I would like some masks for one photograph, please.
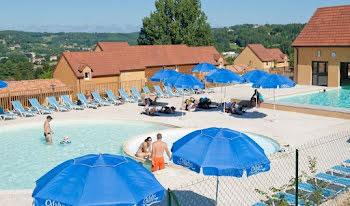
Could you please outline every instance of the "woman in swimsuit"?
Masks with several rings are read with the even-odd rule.
[[[146,159],[150,157],[151,155],[151,147],[152,139],[151,137],[147,137],[141,144],[139,147],[138,152],[137,150],[136,156],[139,157]]]

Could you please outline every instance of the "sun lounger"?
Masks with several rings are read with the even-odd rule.
[[[108,100],[112,101],[114,104],[118,105],[122,103],[120,100],[116,98],[113,92],[114,91],[108,90],[107,89],[106,93],[108,97]]]
[[[151,93],[148,87],[147,86],[143,86],[145,87],[142,87],[143,92],[147,94],[151,94]]]
[[[339,177],[324,173],[319,173],[315,176],[319,179],[327,181],[331,183],[333,183],[343,185],[347,187],[350,186],[350,179],[341,178]]]
[[[268,206],[266,204],[262,203],[258,202],[260,203],[256,203],[251,206]]]
[[[51,107],[52,108],[53,108],[57,111],[66,111],[70,110],[70,107],[62,105],[58,105],[60,104],[56,101],[55,97],[51,96],[52,97],[47,97],[48,100]]]
[[[164,94],[160,87],[157,85],[155,85],[154,88],[156,92],[157,97],[162,98],[168,98],[171,97],[167,94]]]
[[[77,96],[78,98],[82,103],[85,108],[97,108],[98,104],[90,103],[89,103],[84,94],[80,93],[78,93]]]
[[[343,162],[344,167],[345,166],[346,166],[350,167],[350,159],[349,159]]]
[[[7,118],[12,118],[13,120],[15,116],[16,115],[11,112],[12,111],[7,110],[5,113],[1,106],[0,105],[0,121],[1,119],[4,120]]]
[[[61,96],[63,100],[63,101],[66,106],[70,107],[70,109],[83,110],[84,108],[84,106],[82,105],[78,105],[73,103],[70,99],[68,95],[63,95]]]
[[[137,89],[138,88],[131,88],[132,93],[134,97],[135,98],[137,98],[140,102],[142,98],[141,95]]]
[[[99,105],[103,106],[107,105],[107,106],[112,104],[111,102],[106,100],[102,99],[98,92],[92,92],[92,95],[94,99]]]
[[[215,92],[214,88],[205,88],[204,91],[206,93],[215,93]]]
[[[350,175],[350,168],[348,167],[341,166],[337,165],[339,166],[335,166],[331,168],[332,170],[343,173],[349,175]]]
[[[28,110],[25,110],[25,109],[19,101],[12,101],[12,104],[16,113],[22,117],[33,116],[37,115],[35,114],[37,113],[33,111],[28,107],[25,108]]]
[[[288,202],[288,203],[292,205],[296,205],[295,197],[296,196],[288,193],[282,192],[281,192],[277,194],[280,198],[283,194],[284,197],[282,198]],[[300,198],[298,201],[298,205],[305,205],[303,201]]]
[[[164,86],[166,93],[170,96],[182,96],[176,92],[172,91],[171,87],[167,86]]]
[[[125,90],[123,89],[118,89],[119,92],[122,99],[123,99],[127,102],[136,102],[137,100],[137,98],[132,97],[128,96]]]
[[[52,113],[52,109],[45,107],[44,107],[41,105],[40,104],[36,98],[33,98],[29,99],[29,101],[32,106],[34,110],[35,111],[39,113],[40,114],[48,114]]]
[[[315,191],[315,187],[310,184],[305,182],[302,182],[298,184],[299,189],[305,190],[306,191],[313,192]],[[323,189],[323,193],[324,197],[329,198],[327,197],[335,196],[338,192],[339,191],[334,191],[327,189]],[[339,193],[341,191],[340,189]]]
[[[186,91],[182,88],[176,88],[176,91],[181,95],[190,95],[190,93]]]

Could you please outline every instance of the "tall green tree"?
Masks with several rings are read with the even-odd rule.
[[[157,0],[155,3],[156,11],[151,13],[150,16],[143,19],[143,26],[141,29],[138,39],[138,44],[143,45],[175,44],[186,44],[190,46],[196,46],[211,45],[213,42],[210,25],[206,22],[207,18],[205,14],[201,9],[201,5],[200,0]]]

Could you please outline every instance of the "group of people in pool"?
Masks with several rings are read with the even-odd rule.
[[[147,137],[140,145],[136,153],[136,156],[145,159],[152,161],[152,172],[159,170],[165,169],[164,153],[165,151],[168,157],[170,161],[171,160],[171,156],[168,147],[167,143],[165,143],[162,139],[162,134],[158,133],[157,135],[157,139],[156,141],[152,143],[152,139],[151,137]]]
[[[46,143],[51,144],[52,144],[52,136],[54,133],[52,129],[51,128],[50,123],[52,120],[53,119],[52,116],[48,115],[44,123],[44,135],[46,142]],[[68,136],[65,136],[60,142],[60,144],[67,144],[71,143],[71,142]]]

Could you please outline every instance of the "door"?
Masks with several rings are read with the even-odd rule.
[[[312,63],[312,85],[325,86],[329,85],[328,84],[328,62],[314,61]]]
[[[340,86],[350,86],[350,62],[341,62],[340,65]]]

